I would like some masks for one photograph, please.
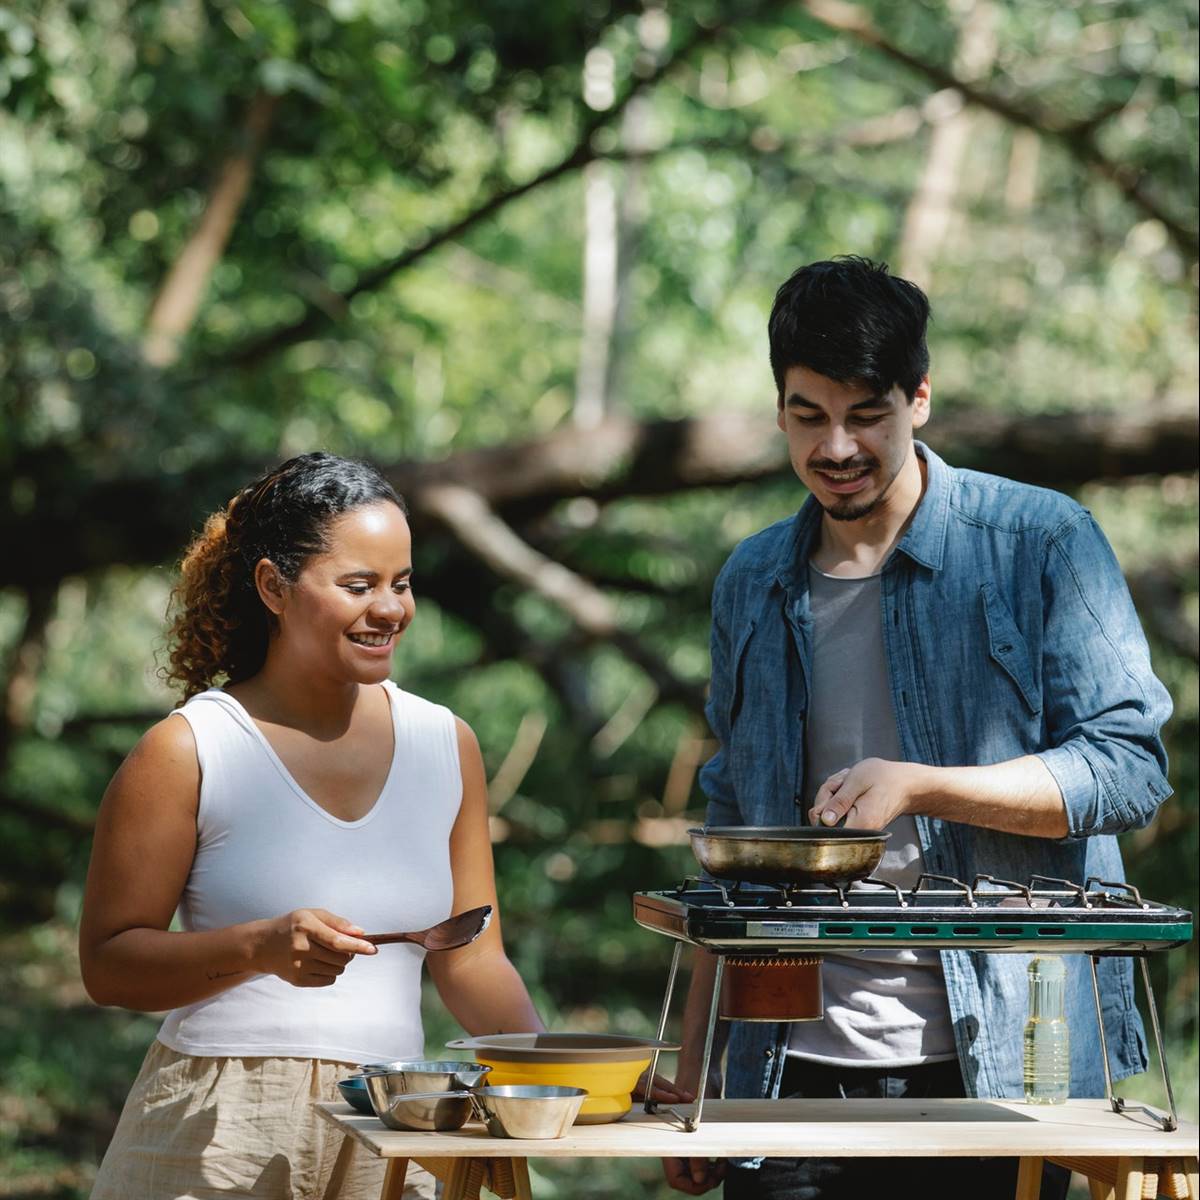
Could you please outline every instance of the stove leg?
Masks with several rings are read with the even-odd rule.
[[[1095,1002],[1104,1072],[1106,1094],[1113,1111],[1119,1113],[1121,1110],[1119,1098],[1114,1095],[1104,1024],[1101,998],[1098,983],[1097,967],[1098,959],[1095,955],[1089,955],[1089,960],[1093,993]]]
[[[1139,956],[1143,982],[1163,1080],[1169,1108],[1169,1116],[1145,1106],[1130,1104],[1118,1097],[1118,1112],[1139,1111],[1157,1121],[1166,1133],[1178,1129],[1178,1121],[1174,1098],[1165,1057],[1165,1052],[1146,957]]]
[[[697,1095],[692,1116],[676,1113],[682,1118],[686,1132],[695,1132],[700,1123],[718,1014],[725,959],[724,955],[718,954],[716,962],[715,975],[704,1050],[697,1087]]]
[[[657,1032],[656,1040],[661,1042],[664,1038],[670,1006],[677,974],[678,966],[684,942],[676,940],[668,978],[666,991]],[[655,1048],[652,1055],[646,1087],[644,1111],[648,1113],[655,1113],[657,1109],[657,1102],[653,1100],[653,1089],[656,1076],[660,1050]]]
[[[1171,1124],[1166,1131],[1174,1131],[1178,1126],[1176,1107],[1166,1062],[1162,1035],[1152,988],[1147,959],[1143,955],[1140,959],[1144,986],[1150,1015],[1166,1093],[1170,1110]]]
[[[1100,1035],[1108,1098],[1114,1112],[1121,1113],[1134,1111],[1143,1113],[1157,1122],[1165,1132],[1170,1132],[1179,1128],[1174,1098],[1165,1057],[1165,1051],[1147,963],[1144,955],[1139,955],[1142,977],[1170,1113],[1164,1114],[1146,1106],[1128,1103],[1124,1098],[1115,1095],[1111,1078],[1097,975],[1097,957],[1089,956]]]

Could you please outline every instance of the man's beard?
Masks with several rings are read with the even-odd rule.
[[[874,511],[884,500],[886,492],[882,492],[871,501],[857,507],[835,508],[822,506],[824,513],[833,520],[843,522],[849,522],[861,519]]]
[[[875,498],[855,506],[852,497],[846,497],[845,507],[837,507],[835,501],[835,507],[822,506],[824,512],[830,519],[841,522],[850,522],[859,520],[869,515],[882,505],[902,468],[897,468]],[[877,462],[871,466],[878,466]]]

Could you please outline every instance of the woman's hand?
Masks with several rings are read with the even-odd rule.
[[[355,954],[376,954],[377,948],[360,937],[365,931],[346,919],[322,909],[298,909],[264,923],[263,935],[254,955],[255,968],[261,973],[272,974],[297,987],[324,987],[334,984]]]
[[[651,1100],[663,1103],[690,1103],[696,1099],[693,1092],[670,1081],[656,1074],[654,1078]],[[633,1089],[632,1096],[635,1101],[645,1100],[649,1067],[639,1078]]]
[[[665,1179],[672,1189],[691,1195],[700,1195],[718,1186],[725,1177],[728,1169],[726,1160],[720,1158],[695,1157],[691,1158],[668,1158],[662,1160]],[[668,1081],[656,1074],[653,1084],[652,1100],[669,1103],[690,1103],[696,1099],[691,1089]],[[706,1096],[718,1096],[722,1093],[719,1074],[710,1071],[709,1083],[706,1089]],[[639,1079],[633,1094],[635,1099],[644,1098],[649,1068]]]

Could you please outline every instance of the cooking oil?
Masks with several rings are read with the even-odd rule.
[[[1024,1091],[1026,1103],[1057,1104],[1066,1102],[1069,1095],[1070,1072],[1069,1035],[1065,1014],[1065,991],[1066,969],[1062,958],[1055,955],[1033,957],[1028,966],[1029,992],[1029,1015],[1024,1032]]]

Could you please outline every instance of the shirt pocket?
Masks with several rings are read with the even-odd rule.
[[[1026,641],[998,590],[992,582],[985,582],[980,589],[988,635],[988,657],[1012,680],[1032,716],[1039,716],[1042,708],[1040,690],[1037,684],[1030,652]]]

